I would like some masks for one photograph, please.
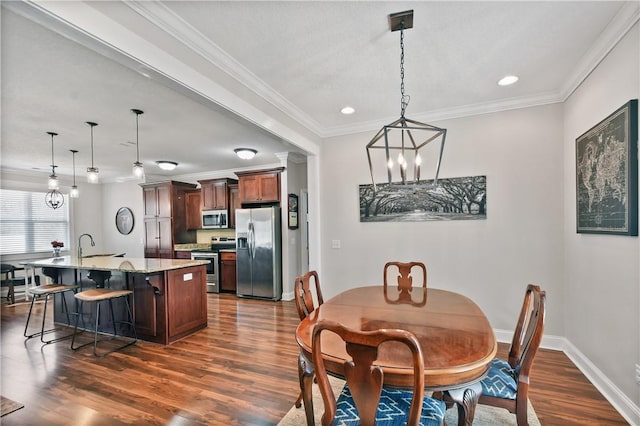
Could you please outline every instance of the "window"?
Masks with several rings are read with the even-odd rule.
[[[70,228],[68,203],[55,210],[45,204],[45,193],[0,189],[0,255],[3,255],[52,251],[51,241],[56,240],[69,244],[70,239]]]

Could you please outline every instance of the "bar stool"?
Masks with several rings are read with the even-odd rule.
[[[67,325],[71,327],[71,321],[64,293],[71,291],[76,292],[79,286],[68,284],[58,284],[59,278],[59,270],[51,268],[43,268],[43,273],[53,279],[54,284],[38,285],[29,288],[29,292],[32,296],[30,307],[25,326],[24,332],[24,336],[27,340],[39,336],[42,343],[47,344],[63,340],[73,336],[69,334],[57,338],[45,340],[43,335],[60,330],[60,328],[55,327],[45,330],[45,325],[48,302],[51,297],[60,294],[62,299],[63,310],[66,314],[67,318]],[[32,334],[28,334],[29,325],[33,309],[35,302],[44,296],[44,304],[41,327],[40,331]]]
[[[113,352],[121,350],[136,343],[137,341],[137,335],[128,298],[134,292],[130,290],[116,290],[103,287],[105,282],[110,278],[110,272],[106,271],[90,271],[89,278],[93,279],[97,284],[97,288],[81,291],[75,294],[75,297],[78,302],[78,307],[75,327],[71,343],[71,350],[77,350],[93,343],[93,352],[95,356],[103,357]],[[113,330],[112,340],[118,336],[116,324],[125,324],[130,326],[133,330],[134,338],[124,344],[100,353],[98,351],[98,341],[101,302],[108,302]],[[74,348],[75,339],[77,332],[79,317],[82,316],[84,325],[83,308],[84,303],[95,303],[95,318],[94,337],[93,342],[88,342]],[[127,312],[127,320],[116,320],[113,307],[113,300],[123,298],[124,299]]]

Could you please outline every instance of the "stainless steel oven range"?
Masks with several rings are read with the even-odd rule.
[[[207,273],[206,275],[207,289],[207,293],[219,293],[219,273],[218,271],[219,267],[218,250],[212,250],[210,251],[191,251],[191,258],[194,260],[209,260],[211,263],[205,264]]]

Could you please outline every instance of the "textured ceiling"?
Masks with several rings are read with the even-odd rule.
[[[79,149],[77,173],[90,164],[88,120],[99,122],[94,135],[96,165],[107,180],[128,178],[135,155],[135,115],[128,110],[138,107],[146,112],[140,118],[140,154],[148,173],[168,176],[203,173],[278,162],[275,152],[302,151],[265,126],[259,127],[229,111],[224,102],[202,95],[200,87],[185,87],[178,75],[141,65],[119,46],[103,44],[99,35],[78,32],[73,25],[61,24],[47,7],[85,8],[99,14],[180,63],[185,64],[271,116],[287,116],[285,124],[315,141],[327,136],[358,131],[372,131],[400,115],[399,33],[388,31],[387,14],[413,8],[414,28],[405,32],[406,92],[412,97],[406,115],[419,119],[437,119],[564,100],[615,41],[629,16],[630,2],[229,2],[198,1],[126,3],[111,1],[63,4],[42,2],[40,6],[2,2],[2,167],[8,169],[46,169],[50,163],[50,141],[45,131],[57,131],[56,158],[60,174],[71,175],[71,149]],[[258,148],[260,154],[249,163],[238,160],[231,151],[240,145]],[[173,173],[159,172],[153,162],[162,159],[177,161],[181,165]],[[521,80],[514,86],[499,88],[495,81],[507,74],[518,74]],[[347,117],[338,112],[345,104],[355,107],[356,113]]]

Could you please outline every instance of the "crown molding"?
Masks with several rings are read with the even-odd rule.
[[[539,95],[526,97],[504,99],[497,102],[465,105],[426,112],[411,114],[409,118],[419,121],[426,122],[434,122],[511,110],[558,103],[563,102],[559,93],[547,93]],[[341,136],[351,134],[375,131],[385,124],[390,123],[398,119],[398,116],[384,118],[380,120],[357,123],[353,125],[328,128],[322,135],[323,138]]]
[[[626,2],[601,34],[592,47],[583,57],[576,66],[573,73],[562,88],[560,92],[562,102],[566,101],[569,97],[601,62],[627,33],[640,19],[640,2]]]
[[[274,106],[279,110],[318,136],[321,132],[321,127],[319,123],[301,110],[240,63],[206,36],[185,21],[166,6],[155,0],[142,2],[125,2],[126,5],[151,23],[170,35],[213,65],[219,68],[240,83]]]

